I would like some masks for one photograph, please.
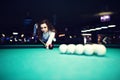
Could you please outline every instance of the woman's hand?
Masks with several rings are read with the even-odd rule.
[[[46,49],[49,49],[49,44],[46,43]]]

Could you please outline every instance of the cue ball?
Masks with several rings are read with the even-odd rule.
[[[85,44],[84,47],[84,54],[89,55],[93,55],[94,51],[94,50],[91,44]]]
[[[59,51],[62,53],[66,53],[67,49],[67,45],[65,44],[61,44],[59,47]]]
[[[75,53],[78,54],[83,54],[84,48],[85,47],[81,44],[77,44],[75,49]]]

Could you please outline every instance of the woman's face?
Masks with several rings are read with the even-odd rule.
[[[40,25],[42,33],[43,32],[44,33],[48,32],[48,27],[46,23],[44,23]]]

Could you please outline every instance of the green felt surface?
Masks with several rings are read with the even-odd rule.
[[[53,50],[47,50],[44,48],[14,48],[12,49],[0,49],[0,80],[120,80],[120,49],[118,48],[107,48],[107,51],[106,56],[100,57],[101,56],[92,55],[94,56],[77,55],[73,55],[61,54],[58,48],[54,48]]]

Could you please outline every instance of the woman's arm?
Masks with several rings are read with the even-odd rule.
[[[51,32],[50,34],[50,38],[49,36],[47,43],[46,41],[46,46],[50,46],[48,45],[52,44],[52,42],[55,37],[55,32]]]

